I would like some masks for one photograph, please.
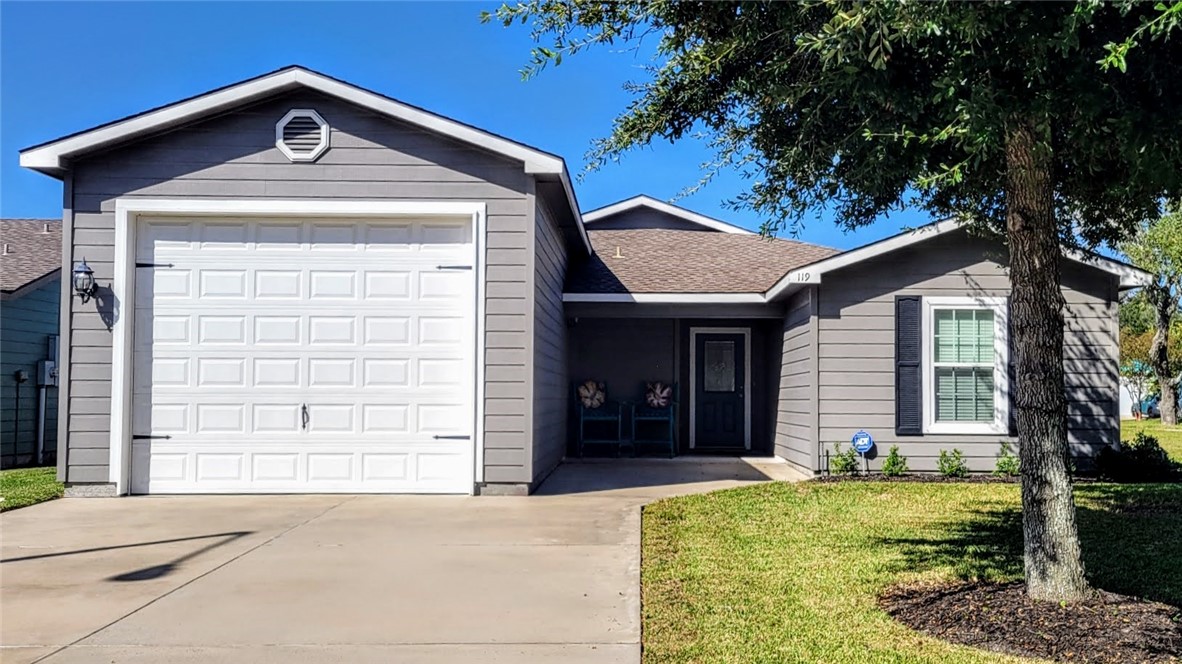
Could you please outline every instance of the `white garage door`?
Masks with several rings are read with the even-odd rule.
[[[138,228],[132,411],[132,492],[143,493],[337,492],[471,492],[474,476],[474,282],[471,223],[467,220],[229,220],[224,219],[142,219]]]

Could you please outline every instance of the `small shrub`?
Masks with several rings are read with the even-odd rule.
[[[1008,442],[1001,442],[1001,451],[997,457],[995,469],[992,474],[997,477],[1017,477],[1020,473],[1020,465],[1019,458],[1014,454],[1010,445]]]
[[[950,452],[940,449],[937,465],[939,473],[945,477],[962,478],[968,476],[968,469],[963,457],[963,453],[958,449],[954,449]]]
[[[1131,441],[1123,441],[1119,447],[1103,448],[1097,458],[1096,469],[1101,478],[1117,482],[1169,482],[1179,478],[1179,467],[1168,456],[1155,437],[1148,435],[1143,431],[1137,433]]]
[[[852,448],[844,452],[841,449],[841,444],[836,442],[835,447],[834,454],[830,459],[830,472],[834,474],[854,474],[858,472],[858,456],[856,450]]]
[[[899,453],[899,447],[896,445],[892,445],[888,454],[883,463],[882,468],[883,475],[890,477],[895,477],[900,476],[909,471],[906,458]]]

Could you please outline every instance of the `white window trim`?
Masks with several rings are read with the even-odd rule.
[[[1009,346],[1008,303],[1006,297],[922,297],[922,358],[923,374],[922,379],[924,426],[924,434],[964,434],[1005,435],[1009,429]],[[995,332],[994,337],[994,418],[992,422],[937,422],[936,417],[934,374],[934,311],[945,309],[973,309],[991,309],[994,313]]]
[[[135,308],[135,280],[136,234],[140,216],[151,215],[276,217],[285,216],[340,218],[367,216],[386,217],[409,216],[466,216],[472,220],[475,293],[475,335],[471,371],[474,375],[473,447],[469,465],[473,479],[470,494],[475,494],[476,485],[484,481],[485,339],[485,289],[487,280],[486,245],[485,241],[487,206],[482,202],[351,200],[334,201],[289,199],[148,199],[118,198],[115,202],[115,240],[114,275],[111,285],[114,300],[120,307],[113,323],[109,480],[115,487],[117,496],[127,494],[130,487],[133,339]]]
[[[330,145],[330,127],[321,115],[313,109],[291,109],[275,124],[275,136],[276,146],[291,162],[313,162],[326,152]],[[296,118],[308,118],[318,124],[320,136],[320,142],[310,153],[297,153],[292,151],[284,141],[284,134],[287,123]]]

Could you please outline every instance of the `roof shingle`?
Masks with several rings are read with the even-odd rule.
[[[572,268],[568,274],[566,293],[761,293],[770,288],[790,270],[839,253],[829,248],[793,240],[716,232],[662,229],[588,230],[596,255]]]
[[[0,253],[0,292],[12,293],[60,268],[62,260],[62,225],[60,219],[0,219],[0,244],[4,245]]]

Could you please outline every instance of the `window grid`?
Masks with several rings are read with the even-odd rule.
[[[994,349],[995,319],[993,310],[984,308],[942,308],[933,310],[933,353],[935,416],[936,422],[992,422],[994,418]]]

